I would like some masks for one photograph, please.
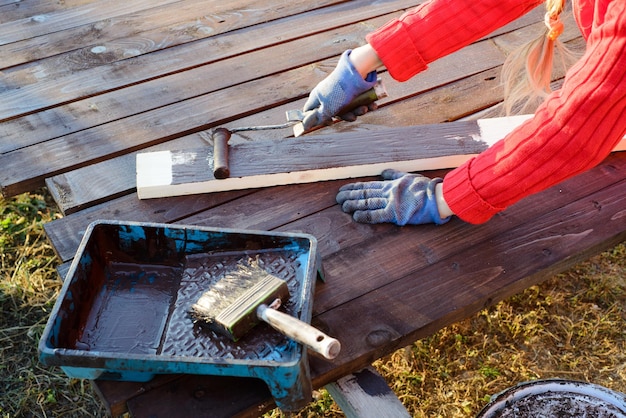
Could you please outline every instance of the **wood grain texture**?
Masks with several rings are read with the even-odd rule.
[[[142,10],[148,8],[168,3],[178,2],[181,0],[138,0],[130,2],[112,2],[105,0],[98,0],[90,3],[77,5],[71,8],[50,10],[46,12],[28,16],[1,24],[0,29],[1,36],[0,44],[6,44],[59,31],[88,23]]]
[[[345,134],[340,137],[302,137],[283,140],[270,140],[232,146],[230,150],[230,178],[218,180],[213,176],[213,148],[207,147],[193,150],[167,151],[137,155],[137,189],[139,198],[150,198],[251,188],[376,175],[386,168],[394,168],[407,171],[437,169],[454,167],[487,148],[487,144],[480,140],[480,133],[477,123],[468,121],[406,128],[393,128],[364,135],[360,133]]]
[[[410,90],[401,93],[408,96],[399,102],[395,96],[392,103],[381,99],[379,109],[364,116],[354,123],[339,123],[311,133],[307,136],[338,134],[349,132],[368,131],[386,129],[390,126],[407,126],[445,122],[463,117],[467,107],[480,109],[497,103],[501,98],[501,92],[496,88],[499,84],[499,67],[479,73],[467,79],[459,80],[432,89],[410,98]],[[47,179],[45,184],[54,192],[58,184],[63,185],[63,198],[54,200],[65,215],[98,203],[104,199],[135,191],[136,185],[136,154],[128,154],[119,157],[76,169]],[[225,127],[251,126],[277,123],[277,115],[284,115],[286,111],[295,108],[293,104],[288,103],[224,124]],[[207,146],[210,136],[208,131],[201,131],[147,149],[143,152],[177,149],[191,149]],[[240,132],[233,135],[232,143],[246,143],[271,139],[276,140],[291,136],[291,130],[276,130],[274,131]],[[431,83],[438,84],[443,80],[433,78]]]
[[[325,58],[333,55],[333,51],[353,47],[361,43],[365,34],[383,22],[358,25],[344,29],[339,29],[339,33],[319,32],[330,25],[345,25],[363,20],[375,18],[384,12],[390,13],[397,10],[401,2],[397,0],[368,8],[358,7],[350,3],[337,6],[338,18],[324,20],[316,19],[316,15],[326,15],[328,10],[316,11],[316,6],[302,0],[293,2],[291,6],[274,11],[257,1],[256,6],[248,9],[224,9],[230,3],[224,3],[217,9],[225,12],[218,18],[204,22],[203,31],[211,35],[197,42],[187,42],[171,46],[156,39],[153,53],[134,56],[130,59],[124,59],[126,43],[133,45],[132,39],[119,39],[122,48],[107,48],[107,43],[92,46],[82,51],[85,55],[62,62],[63,56],[36,61],[37,71],[33,71],[32,66],[16,67],[6,74],[11,87],[2,93],[5,103],[0,113],[0,120],[18,117],[23,114],[103,93],[101,81],[106,79],[107,91],[113,90],[165,76],[196,69],[210,63],[236,57],[245,51],[258,56],[258,50],[295,41],[293,52],[301,56],[309,52],[305,65],[312,61],[311,52],[325,44]],[[244,64],[229,64],[231,71],[217,75],[217,80],[255,69],[248,62],[253,62],[257,65],[275,65],[265,52],[263,59],[244,58]],[[305,35],[317,33],[323,37],[340,37],[341,42],[324,41],[320,42]],[[89,59],[98,60],[101,65],[89,65],[82,69],[73,67],[72,62],[77,62],[84,67]],[[290,58],[287,49],[273,58],[284,62]],[[193,83],[187,86],[193,91],[203,84]],[[285,34],[285,38],[275,37],[275,33]],[[107,49],[100,48],[93,52],[92,48],[99,46]],[[283,19],[272,21],[272,16]],[[293,68],[297,63],[293,62],[289,68]],[[317,21],[317,26],[308,24]],[[305,43],[314,41],[314,46]],[[161,31],[156,36],[164,36]],[[191,18],[190,23],[198,20]],[[29,98],[25,104],[23,98]],[[280,71],[279,66],[274,72]]]
[[[91,3],[97,0],[65,0],[61,2],[32,1],[14,0],[0,0],[0,24],[43,14],[47,14],[64,10]]]
[[[346,304],[338,305],[317,316],[317,320],[346,343],[344,347],[348,368],[374,360],[371,346],[391,342],[398,348],[425,336],[433,329],[457,321],[525,288],[573,264],[578,258],[572,259],[571,254],[586,256],[590,253],[613,246],[626,238],[626,220],[624,216],[625,198],[614,194],[626,186],[623,181],[615,186],[592,195],[593,199],[602,205],[602,214],[588,201],[575,202],[532,220],[538,229],[528,227],[529,218],[525,224],[494,237],[488,248],[498,248],[490,256],[481,252],[481,256],[477,257],[475,248],[466,248],[447,260],[416,269],[402,278],[365,294],[362,298],[352,298]],[[332,380],[339,377],[342,371],[332,366],[315,361],[314,371]],[[411,259],[411,254],[403,251],[398,255],[398,247],[388,247],[383,239],[378,248],[386,248],[398,259]],[[345,329],[342,323],[354,314],[360,318],[359,325]],[[423,292],[410,292],[418,280]],[[401,300],[393,295],[406,295]],[[324,297],[316,295],[316,302]],[[370,306],[369,310],[363,310],[363,306]],[[340,328],[344,333],[336,334]]]
[[[310,135],[381,129],[387,126],[406,126],[415,124],[434,123],[457,119],[465,115],[467,106],[480,109],[494,104],[501,100],[501,92],[499,88],[499,67],[481,72],[468,78],[448,83],[461,75],[457,68],[452,72],[443,70],[447,67],[444,65],[424,75],[422,83],[412,80],[407,83],[398,84],[388,78],[386,73],[381,74],[393,91],[393,99],[379,101],[379,111],[370,113],[355,123],[341,123],[315,132]],[[112,161],[110,168],[105,162],[91,165],[68,172],[61,181],[68,186],[66,198],[57,202],[64,213],[72,213],[77,208],[88,207],[100,201],[108,195],[117,196],[124,192],[131,192],[135,187],[135,177],[134,162],[121,164]],[[287,110],[301,105],[284,105],[260,112],[224,125],[235,127],[276,123],[278,115],[282,115]],[[257,133],[242,133],[240,137],[246,141],[283,138],[288,135],[288,131],[262,131]],[[169,149],[184,149],[197,147],[196,134],[169,141]],[[113,170],[116,174],[116,182],[109,182],[109,173]],[[148,149],[150,151],[168,148],[160,146]],[[118,167],[127,167],[125,172],[118,171]],[[129,160],[130,156],[126,155],[118,158]]]
[[[43,184],[44,179],[159,143],[181,137],[226,122],[234,117],[242,117],[262,111],[271,103],[280,104],[290,100],[301,100],[314,84],[334,68],[335,59],[324,60],[324,56],[339,54],[345,49],[359,44],[366,33],[390,18],[384,13],[396,13],[405,3],[392,1],[373,4],[370,8],[349,3],[298,14],[293,17],[251,26],[249,30],[225,32],[202,41],[208,43],[190,43],[158,52],[165,55],[148,54],[82,71],[69,71],[63,78],[38,79],[30,99],[27,85],[21,85],[19,91],[8,89],[1,96],[7,110],[14,96],[16,109],[23,106],[48,106],[42,100],[60,104],[51,109],[5,121],[0,126],[0,131],[6,139],[0,148],[7,157],[1,163],[9,168],[0,182],[4,195],[13,195]],[[490,42],[483,42],[480,50],[465,49],[458,57],[445,60],[420,82],[413,86],[424,90],[458,79],[467,71],[478,71],[501,63],[505,57]],[[266,73],[277,72],[298,65],[298,58],[304,66],[283,72],[280,77],[271,77],[210,94],[213,89],[222,89],[258,76],[260,69],[250,67],[247,62],[272,62]],[[73,148],[73,143],[99,144],[84,148],[93,152],[76,155],[64,149]],[[30,170],[23,175],[8,164],[21,159]],[[299,39],[295,38],[302,27],[311,27],[312,36]],[[169,117],[173,114],[189,116],[182,127]],[[216,61],[207,69],[207,58],[200,48],[216,51],[210,58]],[[253,50],[250,54],[235,57],[237,50],[232,45]],[[37,161],[37,157],[52,153],[59,156],[51,161]],[[383,15],[381,19],[356,24],[357,19]],[[323,32],[323,28],[335,25],[350,25],[338,30]],[[245,93],[255,101],[231,100]],[[313,60],[321,60],[312,75],[309,63]],[[289,43],[271,34],[286,32]],[[204,109],[205,119],[193,118],[199,109]],[[464,67],[452,65],[454,58],[466,62]],[[105,79],[108,91],[100,91],[101,81]],[[11,117],[35,110],[23,108]],[[56,90],[70,95],[63,97],[56,95]],[[257,51],[262,45],[276,46]],[[481,55],[481,61],[468,58]],[[416,95],[419,91],[412,90],[408,95]],[[245,21],[249,26],[259,22]],[[326,19],[314,19],[318,14]],[[238,68],[234,73],[226,68]],[[333,18],[325,18],[330,11]],[[37,70],[34,74],[46,74]],[[266,59],[273,55],[277,59]],[[67,77],[68,85],[62,80]]]
[[[85,21],[77,26],[0,46],[0,53],[7,57],[0,65],[7,67],[15,66],[31,61],[40,60],[39,65],[48,69],[47,78],[67,71],[68,67],[77,66],[83,70],[89,68],[88,63],[97,61],[88,57],[89,46],[105,46],[107,50],[106,59],[99,59],[100,65],[167,48],[239,29],[251,16],[243,18],[240,10],[260,10],[264,5],[257,0],[232,1],[227,3],[212,1],[192,0],[181,2],[155,3],[153,7],[93,21]],[[266,10],[262,22],[285,16],[303,9],[304,2],[292,2],[288,9],[282,9],[279,15],[274,9]],[[326,2],[317,2],[318,8],[334,3],[330,0]],[[61,65],[57,68],[52,67],[55,63]]]
[[[340,136],[319,136],[261,141],[230,146],[230,177],[218,179],[214,177],[215,158],[214,149],[210,147],[188,150],[141,153],[137,154],[137,192],[140,199],[215,192],[379,175],[387,167],[407,172],[454,168],[480,153],[505,136],[532,115],[525,115],[516,117],[484,119],[476,121],[460,121],[448,123],[384,129],[368,132],[345,133]],[[622,150],[626,140],[614,149]]]

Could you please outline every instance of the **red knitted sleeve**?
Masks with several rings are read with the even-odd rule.
[[[373,47],[393,78],[399,81],[405,81],[420,72],[426,69],[428,64],[473,42],[525,14],[542,2],[542,0],[431,0],[406,12],[398,19],[393,20],[367,36],[368,43]]]
[[[626,3],[622,0],[596,0],[606,12],[601,17],[597,14],[587,42],[587,47],[583,57],[568,71],[562,87],[559,91],[553,92],[537,110],[534,117],[484,152],[448,174],[443,182],[444,196],[451,209],[462,219],[471,223],[481,223],[490,219],[493,215],[530,194],[536,193],[597,165],[606,157],[626,133]]]

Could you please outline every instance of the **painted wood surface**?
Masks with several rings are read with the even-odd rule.
[[[284,140],[269,140],[231,146],[229,151],[230,177],[225,179],[216,179],[213,174],[214,159],[213,148],[206,146],[195,150],[164,151],[152,153],[141,153],[137,155],[137,189],[139,198],[149,198],[253,188],[375,175],[389,167],[411,171],[415,168],[423,170],[454,167],[470,155],[475,155],[488,147],[481,139],[477,122],[457,122],[448,124],[421,126],[417,129],[411,128],[401,128],[370,132],[365,135],[360,133],[329,137],[324,136],[292,138]]]
[[[137,174],[137,192],[140,199],[244,189],[379,175],[385,169],[391,168],[407,172],[454,168],[482,152],[512,131],[532,115],[523,115],[514,117],[485,119],[379,130],[368,132],[345,133],[340,135],[303,137],[255,142],[229,146],[230,177],[217,179],[214,175],[215,160],[214,149],[209,146],[187,150],[162,151],[137,154],[136,166]],[[614,150],[621,151],[626,145],[626,137]]]
[[[386,73],[382,74],[392,98],[380,102],[381,106],[377,112],[373,112],[353,123],[339,123],[311,134],[312,135],[374,130],[394,126],[404,126],[445,122],[465,116],[468,108],[479,109],[494,105],[502,98],[499,86],[499,66],[480,71],[484,63],[491,66],[491,62],[479,62],[481,67],[465,66],[473,74],[467,77],[450,57],[432,65],[432,71],[407,83],[397,83],[390,79]],[[59,184],[59,194],[62,198],[56,200],[63,212],[68,214],[110,198],[133,192],[135,188],[135,154],[126,154],[118,157],[82,167],[48,178],[47,184],[54,195]],[[271,124],[281,121],[285,111],[303,105],[301,100],[295,107],[292,101],[222,124],[229,127]],[[168,149],[172,150],[194,148],[205,145],[208,134],[208,129],[180,137],[150,148],[145,151]],[[289,131],[256,132],[235,135],[240,142],[283,138],[290,135]],[[467,51],[458,52],[458,58],[467,61],[474,54],[489,56],[483,51]],[[504,38],[514,37],[504,29],[499,41],[505,43]],[[230,110],[244,110],[250,103],[242,103]],[[332,69],[332,59],[321,68],[325,71]],[[260,100],[265,100],[265,96],[253,95]],[[220,100],[229,100],[223,95]],[[513,22],[518,26],[524,22]],[[318,77],[317,70],[312,76]],[[289,73],[282,73],[286,78]]]

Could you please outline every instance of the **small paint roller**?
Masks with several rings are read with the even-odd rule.
[[[236,270],[226,275],[211,286],[190,309],[192,317],[219,334],[226,336],[235,342],[261,321],[265,322],[284,335],[306,346],[313,351],[328,359],[334,359],[340,351],[340,342],[307,323],[287,314],[277,310],[281,303],[289,299],[289,291],[287,282],[269,273],[255,263],[239,264]]]

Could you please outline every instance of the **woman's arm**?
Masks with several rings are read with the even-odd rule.
[[[399,81],[405,81],[427,68],[427,64],[462,48],[527,13],[544,0],[430,0],[406,12],[399,18],[393,20],[367,36],[367,40],[389,71],[393,78]]]
[[[626,5],[622,0],[607,1],[607,10],[603,20],[599,19],[590,34],[584,56],[568,71],[561,89],[552,93],[538,109],[534,117],[484,152],[448,174],[444,179],[443,188],[445,200],[455,214],[467,222],[480,223],[487,221],[491,216],[527,196],[536,193],[597,165],[607,156],[626,133]]]

